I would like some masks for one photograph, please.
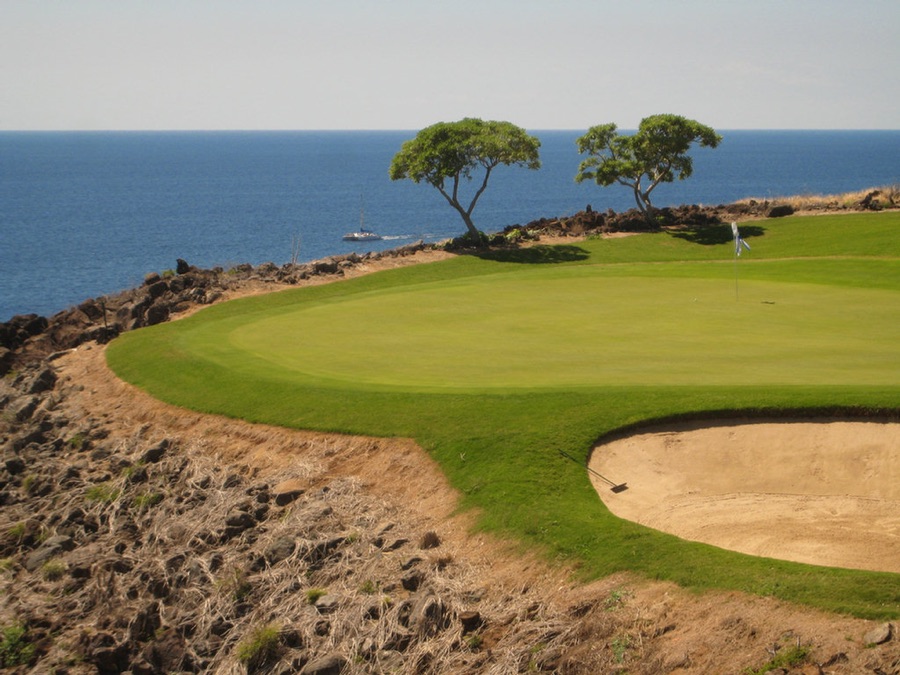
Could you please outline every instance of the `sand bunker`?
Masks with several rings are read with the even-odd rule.
[[[774,422],[717,421],[657,427],[594,447],[589,468],[617,483],[626,482],[629,489],[614,493],[598,476],[590,476],[603,502],[616,515],[680,537],[754,555],[822,565],[900,573],[900,423],[795,420]]]

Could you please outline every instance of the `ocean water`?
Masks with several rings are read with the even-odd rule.
[[[436,241],[464,233],[463,221],[432,186],[388,179],[389,161],[414,131],[297,132],[0,132],[0,322],[22,312],[49,315],[89,298],[139,285],[147,273],[174,268],[179,257],[201,267],[289,262],[299,241],[299,262],[352,251],[383,250],[419,240]],[[900,183],[900,131],[720,131],[724,139],[718,149],[694,149],[694,175],[688,180],[662,185],[654,192],[654,205],[721,204],[747,197],[768,198],[799,194],[829,194]],[[629,189],[574,183],[580,158],[574,144],[583,131],[531,131],[542,140],[540,171],[499,166],[473,213],[476,225],[487,233],[540,218],[571,215],[585,208],[625,210],[635,206]],[[359,227],[362,214],[366,227],[385,237],[381,242],[344,243],[342,235]]]

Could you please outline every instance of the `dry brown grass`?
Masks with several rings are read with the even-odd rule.
[[[881,208],[900,208],[900,185],[879,186],[852,192],[825,195],[817,194],[807,194],[766,198],[748,198],[737,200],[737,204],[747,204],[751,202],[765,202],[790,205],[798,212],[834,209],[852,209],[859,208],[861,203],[872,193],[878,193],[871,201]]]

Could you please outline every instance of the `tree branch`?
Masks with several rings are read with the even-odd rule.
[[[486,165],[484,178],[481,186],[476,193],[473,198],[468,209],[467,213],[470,217],[479,198],[486,188],[492,169],[497,164],[495,163],[490,165]]]

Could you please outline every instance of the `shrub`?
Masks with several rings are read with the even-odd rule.
[[[48,581],[55,581],[62,578],[66,570],[66,566],[64,562],[56,559],[46,561],[41,569],[41,573],[44,579]]]
[[[34,656],[34,645],[29,644],[26,639],[26,631],[23,627],[16,625],[12,625],[3,628],[0,632],[0,667],[11,667],[28,664]]]
[[[327,594],[327,590],[319,588],[311,588],[306,591],[306,599],[309,604],[315,604],[319,599]]]
[[[778,653],[775,657],[758,669],[748,669],[744,671],[748,675],[760,675],[783,668],[791,669],[804,663],[808,658],[811,651],[809,647],[798,644],[797,645],[784,649]]]
[[[370,580],[366,580],[360,587],[360,592],[364,594],[369,595],[375,594],[378,590],[378,584]]]
[[[221,591],[231,595],[235,602],[241,602],[247,598],[251,593],[253,589],[252,584],[248,581],[246,573],[242,570],[236,568],[230,575],[216,582],[216,584]]]
[[[137,495],[134,499],[134,507],[140,511],[144,511],[160,503],[163,499],[163,494],[155,492],[153,493],[148,493]]]
[[[104,503],[106,504],[111,503],[119,497],[120,491],[112,486],[110,483],[103,483],[93,486],[88,489],[86,493],[86,499],[91,502]]]
[[[609,595],[604,604],[605,609],[608,611],[614,611],[625,605],[627,599],[631,594],[631,592],[624,589],[617,588],[610,591]]]
[[[22,488],[25,493],[30,495],[38,479],[34,474],[30,474],[25,476],[22,482]]]
[[[20,521],[9,528],[7,532],[10,538],[16,539],[20,543],[25,536],[27,531],[27,527],[25,521]]]
[[[247,665],[248,671],[252,672],[263,665],[277,655],[280,641],[280,627],[273,623],[252,630],[250,634],[243,642],[238,645],[237,652],[238,659]]]
[[[616,664],[621,664],[625,662],[629,648],[631,647],[631,640],[627,635],[614,638],[610,644]]]
[[[489,245],[489,239],[487,235],[480,231],[477,236],[467,231],[465,234],[449,241],[444,246],[446,250],[451,251],[484,248]]]
[[[525,241],[534,239],[533,235],[524,229],[516,227],[510,230],[503,235],[507,244],[517,244]]]

